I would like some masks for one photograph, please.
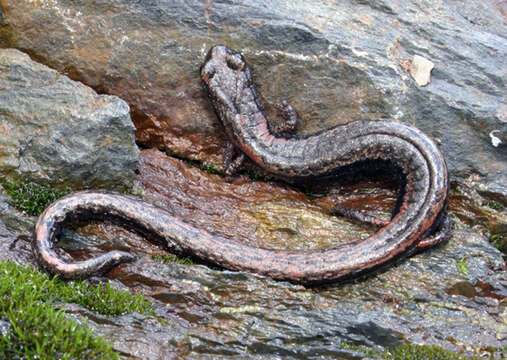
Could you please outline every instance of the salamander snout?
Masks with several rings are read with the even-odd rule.
[[[212,62],[208,61],[202,66],[200,71],[202,80],[207,84],[209,84],[209,83],[213,77],[216,71],[216,68]]]
[[[211,80],[217,71],[221,71],[227,69],[227,68],[234,71],[243,71],[246,67],[246,62],[241,54],[223,45],[216,45],[209,50],[204,63],[200,70],[201,74],[201,77],[206,84],[209,84]]]
[[[239,70],[239,71],[243,70],[244,66],[245,66],[245,62],[241,54],[237,53],[230,53],[226,55],[226,58],[227,66],[233,70]]]
[[[223,45],[216,45],[211,48],[209,52],[205,61],[206,64],[213,63],[219,68],[223,65],[227,65],[231,69],[240,71],[245,67],[246,63],[242,55],[239,53]]]

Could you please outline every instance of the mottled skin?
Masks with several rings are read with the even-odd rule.
[[[82,278],[105,272],[117,264],[135,260],[131,254],[117,251],[110,252],[88,261],[67,263],[59,258],[52,248],[58,234],[64,224],[80,219],[97,218],[121,224],[178,253],[190,254],[229,269],[255,272],[277,279],[307,284],[337,281],[354,277],[379,266],[401,255],[413,253],[417,248],[433,245],[448,238],[450,222],[445,213],[448,188],[447,169],[443,158],[433,141],[417,129],[400,123],[385,121],[359,121],[336,127],[316,135],[304,137],[278,135],[270,130],[249,69],[241,55],[224,46],[215,46],[210,51],[201,69],[201,75],[215,109],[231,140],[241,151],[262,167],[282,178],[299,179],[332,174],[338,176],[340,169],[365,160],[386,161],[400,169],[406,177],[405,190],[398,210],[390,222],[366,239],[324,250],[296,251],[274,250],[250,246],[195,228],[161,209],[137,199],[120,195],[97,192],[82,192],[73,194],[59,200],[46,209],[37,222],[33,247],[39,263],[50,272],[65,278]],[[290,105],[283,103],[281,111],[292,122]],[[430,237],[438,227],[440,232]]]

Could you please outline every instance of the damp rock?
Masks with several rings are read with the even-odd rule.
[[[402,258],[363,278],[344,284],[334,284],[312,288],[279,281],[249,273],[230,271],[197,261],[179,260],[145,239],[108,224],[89,225],[79,235],[67,231],[62,245],[69,258],[85,259],[115,248],[136,253],[138,261],[115,268],[107,276],[115,285],[144,293],[155,306],[157,318],[137,314],[106,318],[71,304],[64,306],[69,315],[83,320],[114,344],[115,348],[128,356],[155,359],[159,358],[256,357],[275,353],[286,359],[321,357],[359,359],[367,357],[381,360],[385,351],[393,351],[401,346],[436,345],[443,351],[476,356],[487,354],[494,359],[502,359],[506,329],[502,316],[507,289],[504,277],[505,265],[502,254],[480,231],[461,220],[455,203],[461,196],[456,194],[451,203],[454,230],[449,241],[408,258]],[[186,221],[191,226],[256,246],[295,249],[317,249],[334,245],[330,242],[323,244],[319,239],[351,240],[365,230],[343,226],[342,219],[330,217],[325,211],[326,197],[314,199],[284,184],[267,181],[254,182],[242,176],[232,180],[208,173],[187,162],[166,157],[159,150],[142,150],[138,178],[144,199],[154,203]],[[380,209],[385,190],[358,188],[345,196],[360,203],[361,195],[377,201]]]
[[[303,119],[296,130],[301,134],[310,134],[350,120],[388,118],[416,125],[436,140],[448,162],[453,182],[463,182],[471,172],[481,179],[495,209],[505,193],[505,142],[492,147],[490,132],[502,139],[506,126],[501,73],[506,51],[501,3],[492,0],[463,2],[389,1],[353,0],[324,5],[311,2],[206,1],[90,1],[85,4],[67,0],[44,1],[6,0],[1,3],[0,46],[20,48],[38,61],[101,92],[123,97],[130,106],[138,143],[184,158],[201,160],[201,170],[187,161],[168,159],[159,150],[142,150],[139,163],[140,195],[193,225],[253,245],[292,249],[320,249],[344,241],[360,240],[366,230],[328,214],[332,198],[370,206],[366,200],[376,197],[372,210],[388,214],[395,200],[393,192],[360,188],[319,197],[267,179],[255,182],[243,175],[231,180],[212,173],[219,168],[225,137],[200,83],[198,70],[209,47],[222,42],[242,52],[251,66],[269,116],[274,115],[273,104],[287,98]],[[68,315],[85,321],[106,338],[126,357],[159,358],[252,358],[276,356],[286,359],[321,357],[334,358],[381,358],[383,353],[406,344],[434,345],[459,354],[504,358],[507,331],[504,322],[506,287],[503,255],[488,239],[486,225],[492,212],[470,205],[475,200],[458,191],[451,196],[450,209],[454,227],[450,241],[406,259],[401,258],[366,277],[348,283],[308,288],[247,273],[229,271],[198,262],[178,261],[147,240],[108,224],[93,224],[77,230],[67,229],[60,244],[68,259],[85,259],[116,248],[136,253],[138,261],[115,268],[106,276],[114,285],[143,293],[155,305],[157,318],[142,315],[102,316],[69,303],[62,306]],[[434,62],[430,83],[421,88],[399,64],[418,55]],[[0,230],[10,247],[28,243],[14,240],[24,231],[12,228],[16,215]],[[379,206],[387,196],[389,206]]]
[[[8,260],[20,263],[34,263],[34,258],[32,254],[30,243],[32,238],[33,227],[35,223],[36,218],[27,216],[20,211],[16,209],[10,198],[4,194],[0,184],[0,260]]]
[[[253,74],[269,116],[275,117],[274,104],[286,98],[303,119],[297,128],[300,134],[312,133],[346,122],[361,119],[390,118],[417,126],[438,143],[447,161],[452,176],[506,174],[505,162],[507,147],[503,144],[493,148],[489,134],[497,129],[496,135],[506,133],[503,69],[507,52],[505,14],[505,3],[496,0],[444,1],[387,1],[352,0],[322,4],[313,2],[200,1],[134,1],[120,0],[79,3],[68,0],[36,2],[25,0],[5,0],[1,6],[0,47],[15,47],[26,51],[39,61],[92,87],[99,92],[120,96],[129,103],[136,128],[136,141],[145,146],[158,148],[181,156],[219,165],[225,137],[201,85],[198,69],[211,45],[223,43],[243,53],[253,70]],[[400,66],[401,61],[421,57],[428,59],[435,64],[429,85],[419,86]]]

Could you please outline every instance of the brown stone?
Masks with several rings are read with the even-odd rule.
[[[246,176],[239,176],[229,181],[219,175],[207,173],[182,161],[168,157],[159,150],[141,150],[138,180],[143,190],[143,197],[147,202],[153,203],[182,218],[197,228],[207,230],[228,238],[232,238],[254,245],[274,248],[291,249],[326,248],[342,242],[357,240],[368,233],[365,229],[348,221],[329,214],[328,210],[332,201],[327,199],[312,200],[302,192],[283,183],[271,181],[253,181]]]
[[[235,2],[191,0],[185,1],[152,0],[146,1],[0,0],[0,47],[13,47],[24,51],[37,60],[94,88],[97,92],[117,95],[128,102],[137,131],[137,142],[146,147],[155,147],[183,157],[220,165],[225,138],[201,86],[199,68],[210,46],[222,43],[242,52],[251,66],[269,118],[274,118],[273,104],[286,98],[303,118],[296,131],[306,134],[358,119],[392,118],[420,128],[438,142],[453,176],[473,173],[505,175],[505,146],[492,147],[488,134],[496,129],[495,137],[503,139],[507,125],[499,117],[504,101],[501,74],[505,52],[503,37],[505,30],[504,7],[495,0],[471,0],[464,4],[452,2],[429,3],[420,0],[383,2],[365,1],[335,2],[324,5],[314,2],[301,2],[295,6],[283,1],[255,2],[244,0]],[[425,56],[435,64],[431,83],[421,88],[397,66],[403,59]]]
[[[169,9],[156,2],[140,6],[121,0],[105,2],[95,1],[86,5],[65,0],[42,2],[2,0],[3,25],[0,29],[0,47],[15,47],[25,51],[38,61],[90,86],[100,93],[118,95],[130,105],[132,119],[137,129],[136,141],[144,147],[155,147],[181,157],[210,162],[220,166],[225,137],[201,85],[199,69],[208,49],[217,42],[226,41],[220,31],[213,35],[203,29],[211,23],[205,17],[205,11],[220,14],[221,8],[216,4],[206,11],[204,2],[189,3],[187,8]],[[341,122],[367,117],[377,117],[385,113],[381,95],[362,70],[347,65],[346,61],[327,56],[315,57],[296,56],[290,53],[274,52],[267,58],[265,54],[252,52],[262,39],[244,37],[245,42],[236,45],[243,51],[256,71],[256,79],[267,102],[268,115],[275,115],[270,105],[288,97],[306,119],[299,127],[302,132],[313,132]],[[340,75],[330,75],[323,82],[321,72],[327,68]],[[230,31],[246,31],[243,23],[233,27]],[[185,24],[180,18],[190,20],[191,34]],[[311,92],[302,92],[298,90],[310,86]]]

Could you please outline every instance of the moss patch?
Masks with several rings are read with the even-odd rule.
[[[176,263],[184,265],[192,265],[195,263],[189,258],[185,258],[179,257],[173,254],[156,254],[151,256],[152,259],[159,262],[164,263],[162,264]]]
[[[62,189],[57,189],[47,185],[41,185],[33,182],[27,183],[10,183],[4,180],[0,180],[0,183],[8,193],[17,208],[27,214],[33,216],[38,216],[54,201],[70,192],[70,188]]]
[[[409,344],[401,345],[389,350],[382,352],[363,345],[358,345],[346,342],[342,342],[340,345],[341,348],[360,352],[369,357],[374,357],[389,360],[478,360],[478,357],[467,357],[444,349],[438,346],[430,345],[419,345]]]
[[[507,255],[507,235],[505,234],[494,234],[490,236],[490,242],[501,251],[504,255],[504,256]]]
[[[492,209],[495,210],[499,211],[503,211],[504,210],[504,206],[500,203],[496,201],[492,200],[487,201],[483,202],[483,205],[487,206]]]
[[[211,174],[219,175],[219,176],[223,177],[224,175],[215,165],[211,163],[207,163],[207,164],[201,161],[189,159],[187,158],[174,153],[166,151],[167,155],[169,156],[179,160],[193,167],[197,167],[198,168],[204,172]]]
[[[341,348],[344,349],[360,352],[370,357],[378,357],[382,356],[382,352],[378,350],[373,349],[363,345],[358,345],[351,343],[346,342],[342,342],[340,345]]]
[[[62,282],[36,270],[33,266],[16,264],[8,261],[0,261],[0,319],[7,330],[0,333],[0,358],[5,359],[118,359],[118,355],[102,337],[93,337],[93,331],[73,319],[66,318],[64,311],[54,309],[53,302],[72,302],[80,304],[98,313],[115,315],[134,311],[153,314],[153,306],[140,295],[133,295],[128,292],[115,290],[108,286],[93,286],[84,281]]]
[[[479,358],[473,357],[466,357],[444,349],[438,346],[406,344],[408,345],[402,345],[384,354],[384,359],[401,360],[473,360]]]
[[[459,271],[464,274],[467,274],[469,268],[467,262],[466,257],[464,257],[460,259],[456,259],[456,260],[458,267]]]

